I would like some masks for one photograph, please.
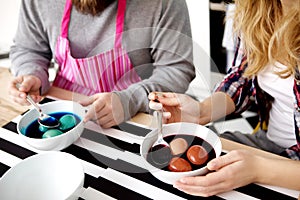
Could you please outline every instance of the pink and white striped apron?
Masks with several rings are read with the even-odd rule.
[[[141,79],[135,71],[127,53],[122,47],[122,37],[125,14],[126,6],[126,0],[118,0],[118,7],[116,21],[116,31],[114,48],[106,52],[87,58],[79,58],[77,59],[72,57],[68,37],[68,29],[72,6],[71,0],[67,0],[66,3],[61,26],[61,34],[58,38],[56,46],[56,60],[60,66],[53,85],[62,88],[75,92],[87,95],[91,95],[96,93],[113,91],[125,89],[132,84],[141,81]]]

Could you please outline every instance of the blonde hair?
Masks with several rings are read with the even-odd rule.
[[[283,8],[280,0],[235,0],[236,6],[234,17],[234,30],[242,39],[243,44],[245,48],[245,52],[247,57],[248,67],[244,75],[248,77],[255,75],[265,67],[269,63],[275,63],[275,61],[283,61],[287,68],[286,70],[278,72],[278,76],[285,77],[295,73],[296,68],[299,63],[300,47],[300,0],[294,0],[297,1],[295,5],[291,6],[286,14],[283,13]]]

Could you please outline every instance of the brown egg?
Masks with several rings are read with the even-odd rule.
[[[192,164],[199,165],[203,164],[207,161],[208,157],[208,153],[207,152],[202,146],[198,145],[194,145],[190,147],[187,152],[187,157]]]
[[[192,168],[189,162],[182,158],[178,157],[173,157],[175,158],[172,158],[168,166],[168,169],[173,172],[180,172],[191,171],[192,169]]]
[[[173,140],[170,143],[170,148],[173,155],[178,155],[183,153],[187,150],[188,146],[188,144],[186,140],[182,138],[177,138]]]

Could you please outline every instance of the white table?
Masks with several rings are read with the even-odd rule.
[[[84,131],[80,139],[70,146],[62,151],[72,154],[81,160],[85,170],[85,177],[84,188],[82,192],[81,199],[178,199],[201,199],[201,198],[189,195],[179,191],[171,186],[160,181],[151,175],[144,167],[139,151],[140,145],[145,135],[153,130],[146,125],[135,123],[141,121],[151,123],[151,116],[142,114],[131,121],[124,123],[119,126],[108,129],[102,129],[97,125],[92,122],[88,122]],[[19,137],[16,131],[16,123],[20,120],[20,115],[14,119],[0,129],[0,177],[10,168],[22,160],[39,152],[28,145]],[[299,192],[282,188],[253,184],[232,191],[208,198],[209,199],[287,199],[297,199]],[[222,143],[229,146],[232,143],[223,140]],[[240,145],[233,143],[237,149]],[[265,154],[269,157],[274,155]]]

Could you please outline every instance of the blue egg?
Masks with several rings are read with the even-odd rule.
[[[63,132],[57,129],[50,129],[46,131],[42,136],[42,138],[48,138],[57,136],[63,134]]]
[[[44,133],[45,132],[49,129],[48,128],[44,126],[40,125],[39,126],[39,130]]]
[[[69,114],[65,114],[67,115],[64,115],[59,119],[60,125],[59,129],[63,131],[66,130],[73,128],[76,124],[76,119],[73,115]]]

